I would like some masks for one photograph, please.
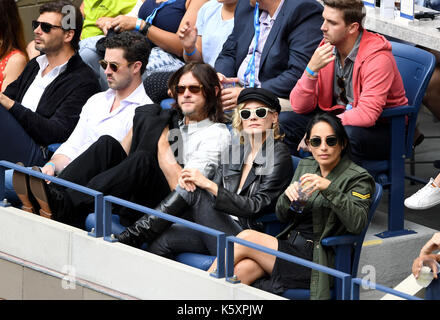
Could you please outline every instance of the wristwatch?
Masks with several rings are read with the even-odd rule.
[[[144,35],[145,36],[147,35],[149,28],[151,25],[151,23],[145,22],[144,26],[143,27],[140,31],[140,33]]]

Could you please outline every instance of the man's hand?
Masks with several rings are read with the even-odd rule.
[[[224,111],[231,110],[232,110],[237,107],[237,100],[240,93],[243,89],[244,88],[238,87],[232,87],[230,88],[222,89],[222,93],[221,97],[223,109]]]
[[[308,64],[308,66],[313,72],[317,72],[323,68],[336,58],[334,54],[333,56],[333,45],[332,45],[328,42],[327,42],[323,45],[318,47],[315,51],[310,60]]]
[[[0,104],[5,108],[8,110],[14,105],[15,101],[11,99],[2,93],[0,93]]]

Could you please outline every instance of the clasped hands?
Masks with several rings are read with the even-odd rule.
[[[290,201],[294,201],[298,200],[299,196],[298,192],[300,185],[302,189],[301,191],[309,196],[314,192],[318,190],[321,191],[327,189],[331,182],[331,181],[316,174],[306,173],[300,177],[300,182],[296,181],[287,188],[284,193],[288,197]]]

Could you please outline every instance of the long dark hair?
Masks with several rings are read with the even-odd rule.
[[[0,10],[2,17],[0,20],[0,59],[4,58],[11,50],[17,49],[27,56],[26,53],[26,45],[25,41],[22,21],[19,15],[18,9],[16,4],[14,0],[0,0]]]
[[[341,152],[341,158],[346,154],[351,158],[351,149],[348,136],[346,131],[340,119],[335,115],[331,113],[319,113],[312,118],[308,123],[306,130],[306,136],[305,138],[307,142],[310,139],[311,131],[315,124],[321,122],[325,122],[331,126],[333,130],[338,141],[338,145],[345,146]]]
[[[202,86],[202,92],[206,100],[205,107],[205,111],[211,121],[216,122],[224,122],[224,115],[221,100],[221,86],[216,72],[209,64],[197,62],[186,64],[176,71],[170,78],[168,82],[168,87],[170,90],[172,96],[176,102],[173,107],[176,108],[183,118],[180,109],[177,105],[177,96],[176,88],[182,75],[191,72],[194,77],[199,81]]]

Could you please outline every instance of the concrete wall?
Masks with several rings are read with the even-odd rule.
[[[99,238],[93,238],[84,231],[10,207],[6,208],[0,207],[0,298],[13,299],[81,299],[104,298],[135,299],[226,299],[230,300],[239,299],[283,299],[278,296],[241,284],[232,284],[222,279],[215,279],[206,272],[118,243],[111,243]],[[70,289],[72,283],[76,289]]]

